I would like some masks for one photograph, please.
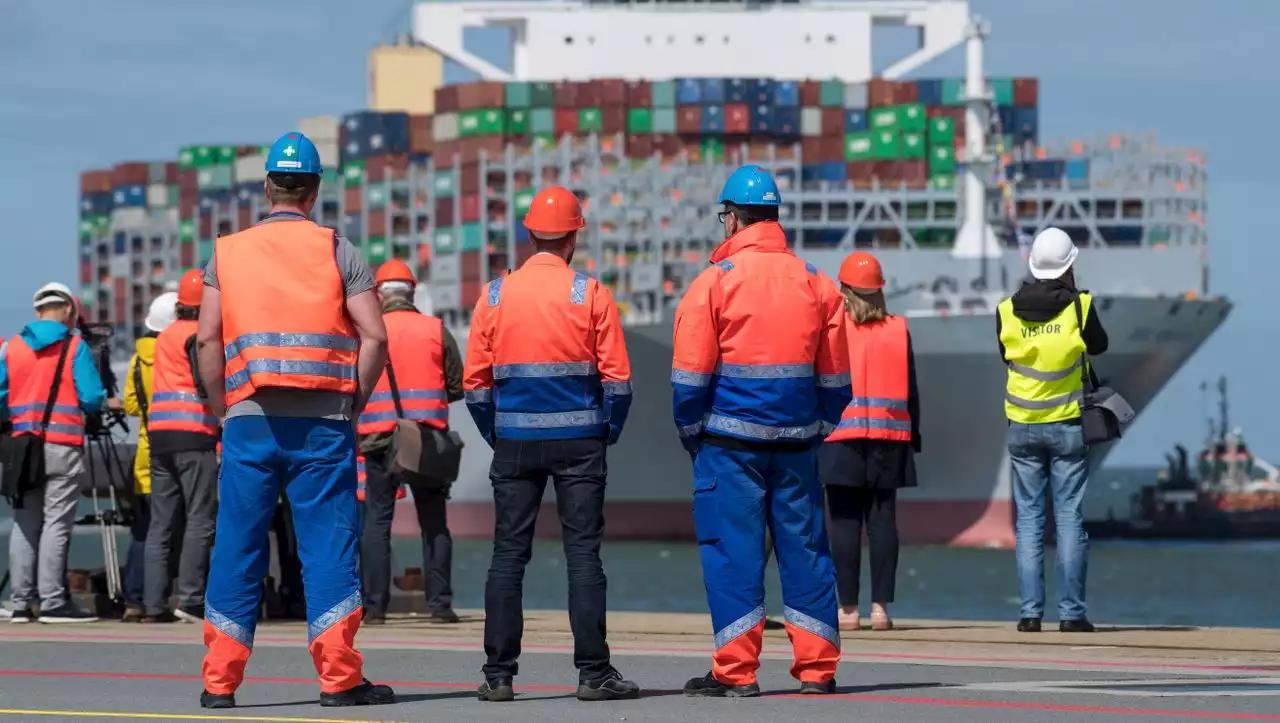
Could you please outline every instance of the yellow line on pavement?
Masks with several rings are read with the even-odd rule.
[[[223,721],[232,720],[271,723],[384,723],[365,719],[354,719],[252,716],[225,714],[219,715],[129,712],[73,710],[18,709],[0,709],[0,716],[15,716],[19,715],[76,718],[112,718],[190,720],[210,720]]]

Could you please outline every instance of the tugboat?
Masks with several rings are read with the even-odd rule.
[[[1221,376],[1216,386],[1219,397],[1219,420],[1209,420],[1209,437],[1197,460],[1197,476],[1193,478],[1188,467],[1187,450],[1179,444],[1167,457],[1168,467],[1159,473],[1155,484],[1145,485],[1131,497],[1130,519],[1086,522],[1086,530],[1094,538],[1210,540],[1235,539],[1280,539],[1280,470],[1248,450],[1241,428],[1229,426],[1226,378]]]

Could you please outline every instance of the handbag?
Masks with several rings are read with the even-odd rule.
[[[5,435],[0,442],[0,493],[15,510],[23,508],[25,495],[44,486],[46,479],[44,448],[45,441],[43,434],[47,431],[61,383],[62,376],[72,339],[68,336],[60,352],[52,384],[40,426],[41,435]]]
[[[436,491],[446,490],[458,477],[464,443],[460,436],[452,430],[442,431],[405,418],[401,399],[392,365],[389,361],[386,368],[392,396],[398,419],[388,455],[388,469],[391,473],[400,475],[408,481]]]
[[[1120,438],[1122,426],[1128,424],[1137,414],[1124,398],[1113,389],[1100,385],[1093,368],[1088,359],[1087,350],[1081,354],[1083,390],[1083,398],[1080,405],[1082,434],[1086,445],[1106,443]],[[1078,295],[1073,299],[1079,328],[1083,334],[1084,324],[1082,307]]]

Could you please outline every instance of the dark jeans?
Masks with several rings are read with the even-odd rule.
[[[146,614],[159,615],[168,611],[170,594],[173,589],[172,565],[175,548],[179,548],[176,591],[179,607],[200,608],[204,603],[217,511],[218,466],[215,451],[209,450],[153,454],[151,461],[151,524],[147,535],[145,596]]]
[[[397,480],[386,472],[386,451],[365,455],[366,482],[364,526],[361,543],[361,572],[365,608],[369,614],[385,615],[390,601],[392,576],[391,559],[391,530],[396,504]],[[429,489],[420,485],[410,485],[421,531],[426,600],[432,614],[451,610],[452,597],[451,582],[452,539],[447,526],[448,491]]]
[[[285,608],[285,616],[305,619],[305,599],[302,575],[302,565],[299,554],[296,531],[291,508],[286,497],[282,493],[278,502],[271,528],[276,537],[277,559],[281,578],[276,585],[280,601]]]
[[[568,574],[568,610],[574,641],[574,660],[581,681],[598,679],[610,671],[610,653],[606,640],[606,580],[599,554],[604,527],[603,510],[607,467],[604,441],[589,439],[534,441],[498,440],[495,445],[490,475],[494,491],[495,507],[494,549],[485,592],[486,615],[484,641],[487,662],[482,668],[486,678],[517,675],[523,629],[522,588],[525,569],[531,557],[535,525],[549,476],[554,484]]]
[[[899,551],[899,539],[896,524],[896,490],[846,486],[828,485],[826,489],[831,520],[830,536],[836,571],[838,597],[842,606],[855,606],[859,604],[862,535],[865,526],[870,549],[871,602],[885,604],[894,602]]]
[[[127,605],[140,608],[144,605],[145,555],[145,545],[151,517],[150,513],[149,494],[137,494],[135,498],[134,516],[130,530],[130,542],[123,577],[124,598]]]

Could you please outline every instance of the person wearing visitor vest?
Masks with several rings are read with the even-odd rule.
[[[125,380],[124,409],[126,414],[140,419],[133,466],[135,491],[131,529],[131,539],[123,574],[123,588],[125,607],[122,622],[140,622],[144,616],[146,544],[150,524],[151,458],[147,421],[152,398],[156,341],[160,333],[176,320],[177,293],[165,292],[156,297],[151,304],[144,325],[147,331],[136,340],[135,353],[130,360]]]
[[[917,485],[913,455],[921,450],[919,398],[911,340],[905,318],[888,314],[883,290],[885,282],[880,264],[871,254],[861,251],[848,255],[839,269],[838,279],[842,288],[853,398],[836,428],[819,450],[819,475],[825,486],[831,520],[831,540],[840,605],[840,629],[860,630],[859,599],[862,536],[865,527],[870,548],[871,624],[876,631],[893,628],[886,606],[894,600],[899,543],[896,521],[896,490]]]
[[[1073,266],[1079,252],[1069,236],[1060,229],[1049,227],[1036,236],[1030,252],[1029,269],[1033,278],[997,307],[996,330],[1001,359],[1007,367],[1007,386],[1004,407],[1008,422],[1007,440],[1012,472],[1012,489],[1016,510],[1016,554],[1021,610],[1018,631],[1040,632],[1045,602],[1044,563],[1045,491],[1052,495],[1056,532],[1059,629],[1063,632],[1092,632],[1095,627],[1086,619],[1086,583],[1088,540],[1083,524],[1082,504],[1088,480],[1088,453],[1081,424],[1081,403],[1084,398],[1085,356],[1105,353],[1109,342],[1089,293],[1077,289]]]
[[[87,481],[85,461],[85,415],[105,412],[107,397],[89,346],[71,331],[78,317],[76,300],[68,286],[52,282],[38,290],[32,301],[37,317],[6,343],[0,359],[0,418],[14,442],[28,444],[32,453],[40,452],[44,470],[39,479],[17,480],[6,464],[4,488],[14,511],[9,547],[12,597],[12,623],[29,623],[36,619],[32,606],[39,604],[39,623],[69,623],[94,622],[98,618],[77,608],[70,600],[66,578],[67,556],[74,524],[76,506]]]
[[[359,524],[354,420],[370,396],[386,363],[386,334],[369,267],[349,241],[309,219],[317,200],[323,168],[315,145],[301,133],[291,132],[277,139],[267,154],[265,192],[271,208],[267,217],[247,230],[218,238],[207,266],[197,334],[200,376],[212,416],[224,416],[217,526],[205,603],[204,637],[208,652],[203,663],[203,708],[232,708],[252,649],[268,564],[268,534],[281,490],[286,494],[296,528],[304,583],[309,647],[320,682],[320,704],[325,707],[392,703],[394,691],[363,678],[363,658],[353,647],[362,612],[358,562]]]
[[[388,470],[388,455],[398,420],[402,417],[443,432],[448,429],[448,404],[462,400],[463,363],[457,344],[440,319],[420,313],[412,303],[416,280],[406,263],[394,258],[379,267],[375,279],[388,335],[389,364],[358,420],[366,515],[361,548],[361,567],[366,609],[365,624],[384,623],[391,589],[391,526],[397,500],[407,485],[411,488],[422,537],[426,600],[433,622],[454,623],[460,620],[452,608],[451,572],[452,544],[445,513],[450,488],[433,486],[416,479],[401,480]]]
[[[157,338],[152,402],[147,423],[151,444],[152,513],[146,548],[146,586],[144,623],[181,621],[198,625],[205,618],[204,600],[216,514],[218,465],[216,455],[220,423],[209,408],[206,392],[199,381],[196,337],[203,290],[203,272],[193,269],[182,276],[177,294],[176,320]],[[169,602],[173,587],[171,559],[176,547],[181,549],[177,567],[177,608],[171,612]]]

